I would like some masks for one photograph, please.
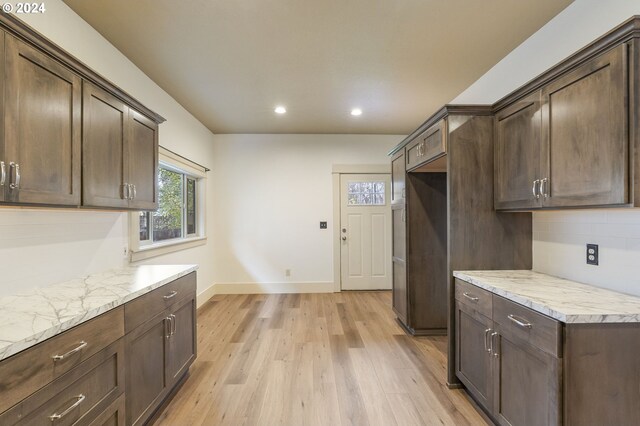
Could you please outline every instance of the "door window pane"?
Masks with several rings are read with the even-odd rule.
[[[372,181],[374,182],[348,182],[348,193],[347,195],[348,205],[353,206],[371,205],[374,206],[382,206],[386,204],[385,199],[385,182]]]
[[[159,168],[158,188],[159,206],[158,210],[153,215],[153,242],[182,237],[183,211],[183,175],[164,168]]]
[[[187,234],[196,234],[196,183],[195,179],[187,178],[186,199],[186,204]]]

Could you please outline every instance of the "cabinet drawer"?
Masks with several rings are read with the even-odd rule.
[[[196,291],[196,273],[194,272],[187,275],[165,285],[127,303],[124,308],[125,326],[126,333],[128,333],[154,316],[176,303],[182,300]]]
[[[125,422],[125,398],[124,393],[106,409],[96,417],[93,421],[89,426],[124,426]]]
[[[124,391],[124,342],[122,338],[82,364],[38,391],[0,416],[0,424],[8,426],[32,426],[48,424],[63,425],[86,425],[98,415],[108,409]],[[56,420],[51,416],[59,416]]]
[[[446,124],[445,120],[442,120],[428,129],[418,136],[415,141],[408,145],[407,150],[406,162],[407,169],[411,169],[435,159],[446,153],[446,143],[445,132]]]
[[[119,307],[84,323],[0,362],[0,392],[2,396],[0,400],[0,412],[4,411],[62,375],[114,342],[124,335],[124,323],[123,308]],[[63,358],[54,360],[55,355],[63,356]]]
[[[470,307],[471,307],[481,314],[490,319],[492,315],[492,294],[489,292],[481,288],[461,280],[455,278],[455,297],[457,301]]]
[[[499,324],[499,333],[509,335],[521,339],[538,348],[556,357],[561,357],[562,331],[562,326],[560,322],[549,317],[536,312],[522,305],[518,304],[496,295],[493,295],[493,322]]]

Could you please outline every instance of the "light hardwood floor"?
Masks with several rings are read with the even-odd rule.
[[[198,357],[185,384],[160,416],[155,425],[235,425],[316,425],[320,426],[357,425],[405,426],[410,425],[487,425],[462,390],[449,390],[445,385],[446,337],[409,337],[398,325],[392,312],[390,292],[343,292],[334,294],[251,295],[218,295],[201,308],[198,315]]]

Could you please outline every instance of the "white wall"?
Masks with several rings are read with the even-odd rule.
[[[247,289],[274,291],[281,289],[330,288],[333,284],[333,260],[332,217],[333,213],[332,164],[389,164],[388,151],[405,137],[403,136],[350,135],[216,135],[213,169],[216,197],[214,231],[216,238],[214,270],[216,283],[228,290],[234,285],[238,292]],[[327,230],[319,230],[319,223],[322,219],[329,222]],[[291,269],[291,277],[285,277],[285,269]]]
[[[586,210],[534,213],[533,266],[534,270],[634,294],[640,295],[640,209],[612,210]],[[513,51],[455,99],[452,103],[493,103],[594,40],[632,16],[640,13],[640,0],[577,0]],[[586,243],[599,243],[600,255],[600,266],[586,266]]]
[[[128,245],[126,213],[64,210],[30,210],[1,208],[0,213],[0,270],[3,278],[0,282],[0,295],[78,277],[89,273],[122,266],[127,262],[123,252]],[[160,127],[160,145],[210,167],[213,160],[213,134],[110,44],[96,31],[59,0],[47,0],[45,15],[20,15],[27,23],[167,119]],[[198,263],[202,267],[199,271],[199,289],[203,290],[213,283],[213,235],[209,232],[209,244],[182,252],[151,259],[146,263]],[[214,199],[213,185],[208,185],[208,203]],[[208,223],[213,221],[213,209],[209,209]]]

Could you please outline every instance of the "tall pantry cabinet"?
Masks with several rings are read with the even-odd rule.
[[[455,292],[453,270],[494,269],[531,269],[532,226],[530,213],[499,213],[494,210],[493,182],[494,178],[494,119],[491,107],[447,105],[431,117],[391,152],[393,181],[404,184],[404,199],[394,204],[394,260],[393,309],[405,330],[412,334],[449,334],[449,360],[455,360]],[[451,386],[459,383],[455,374],[454,363],[449,363],[448,379]],[[404,176],[397,161],[404,157]],[[395,247],[403,242],[401,249]]]

